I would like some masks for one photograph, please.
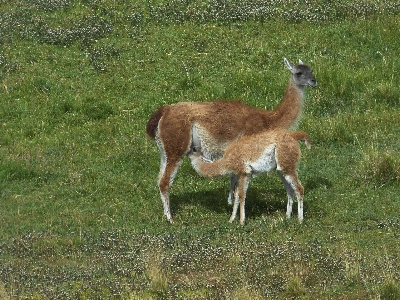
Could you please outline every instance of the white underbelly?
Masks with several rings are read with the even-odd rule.
[[[248,162],[247,165],[248,171],[254,175],[252,176],[256,176],[262,173],[270,172],[271,171],[276,169],[277,167],[275,152],[276,145],[273,144],[271,145],[265,149],[261,156],[256,160],[252,162]]]

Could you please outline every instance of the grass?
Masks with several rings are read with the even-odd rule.
[[[400,299],[399,249],[400,203],[398,194],[400,178],[399,132],[400,101],[398,72],[400,43],[397,37],[400,6],[396,1],[267,1],[113,1],[109,0],[19,1],[17,6],[6,0],[0,2],[0,236],[0,298],[12,299]],[[226,204],[229,180],[200,178],[185,159],[171,190],[172,209],[177,225],[166,223],[156,182],[159,168],[159,150],[145,135],[145,123],[157,107],[182,101],[211,101],[215,99],[238,99],[255,107],[271,109],[279,103],[290,75],[283,64],[283,56],[294,62],[299,58],[312,67],[319,84],[318,89],[307,89],[305,110],[299,128],[308,132],[314,142],[311,151],[304,148],[299,173],[305,188],[305,223],[285,219],[286,198],[284,188],[275,174],[255,178],[250,185],[246,206],[247,224],[228,223],[231,207]]]

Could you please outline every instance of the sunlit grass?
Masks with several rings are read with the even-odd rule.
[[[400,158],[399,154],[399,62],[398,15],[400,8],[396,1],[341,1],[337,3],[322,1],[150,1],[144,2],[104,1],[48,1],[20,1],[17,7],[9,1],[0,1],[0,229],[0,298],[21,299],[113,298],[132,299],[379,299],[398,299],[400,278],[398,255]],[[305,222],[301,225],[285,216],[286,196],[284,187],[275,173],[259,177],[251,181],[246,204],[247,224],[228,223],[231,207],[226,204],[228,185],[226,178],[212,180],[199,177],[185,159],[171,190],[171,204],[177,225],[166,223],[157,186],[159,155],[157,147],[145,134],[145,125],[152,112],[160,106],[183,101],[211,101],[217,99],[239,99],[255,107],[271,109],[280,102],[289,76],[282,57],[296,62],[299,58],[312,67],[319,84],[317,89],[307,89],[304,113],[299,129],[309,132],[313,145],[310,151],[303,147],[299,175],[305,189]]]

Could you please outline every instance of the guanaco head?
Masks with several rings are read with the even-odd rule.
[[[200,160],[202,161],[211,163],[212,162],[211,160],[206,158],[203,153],[201,147],[197,146],[192,146],[190,150],[187,154],[188,158],[192,161],[192,164],[197,161]]]
[[[201,147],[195,146],[193,146],[187,154],[188,157],[191,158],[199,157],[203,156],[203,154],[201,150]]]
[[[303,64],[304,63],[300,60],[299,59],[299,64],[295,66],[290,63],[285,57],[284,61],[288,69],[289,69],[293,76],[292,77],[296,85],[301,86],[306,86],[315,87],[317,86],[317,82],[316,78],[312,75],[313,70],[309,67]]]

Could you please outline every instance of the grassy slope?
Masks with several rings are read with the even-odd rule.
[[[152,298],[222,298],[253,299],[265,297],[314,299],[318,298],[347,299],[382,298],[399,294],[399,195],[400,161],[398,141],[400,109],[399,78],[398,6],[388,4],[384,9],[367,2],[344,3],[344,8],[323,5],[322,1],[305,7],[277,4],[271,18],[248,20],[236,15],[246,10],[233,5],[223,10],[214,2],[216,9],[229,12],[224,18],[210,13],[204,22],[189,13],[177,15],[178,11],[208,11],[198,2],[172,2],[170,8],[153,2],[150,8],[141,4],[129,5],[116,1],[48,2],[44,1],[20,2],[20,9],[3,0],[0,60],[0,212],[0,296],[35,298],[97,297]],[[227,223],[231,207],[226,205],[228,182],[226,178],[212,180],[201,178],[184,161],[171,191],[172,210],[178,225],[170,226],[164,219],[156,182],[160,156],[155,145],[145,137],[144,128],[150,114],[159,106],[180,101],[209,101],[220,98],[237,99],[257,107],[273,108],[280,100],[289,75],[283,64],[283,56],[293,61],[299,58],[313,67],[320,87],[307,91],[306,107],[300,129],[308,131],[313,140],[313,147],[309,152],[304,148],[299,174],[305,188],[305,224],[284,218],[286,196],[282,185],[274,174],[253,179],[249,191],[247,204],[248,222],[244,227]],[[296,21],[295,8],[305,13]],[[235,15],[238,20],[229,20],[229,14]]]

